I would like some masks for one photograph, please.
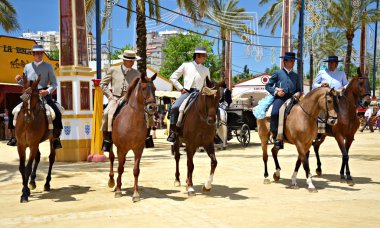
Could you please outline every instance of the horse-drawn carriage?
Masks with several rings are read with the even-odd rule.
[[[221,103],[222,108],[227,116],[227,120],[225,124],[227,133],[226,139],[221,138],[224,140],[231,140],[234,135],[244,148],[249,145],[251,136],[250,135],[250,130],[255,130],[257,125],[256,120],[252,112],[252,108],[257,104],[258,99],[261,99],[262,97],[251,96],[255,94],[244,94],[247,96],[240,96],[233,99],[233,103],[228,108]]]

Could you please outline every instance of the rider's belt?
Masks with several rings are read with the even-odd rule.
[[[119,99],[120,98],[124,96],[125,96],[126,92],[122,92],[121,95],[112,95],[115,97]]]
[[[187,89],[185,90],[189,93],[191,93],[197,90],[196,88],[191,88],[189,90]]]

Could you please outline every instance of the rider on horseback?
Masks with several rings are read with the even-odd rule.
[[[270,129],[274,136],[274,138],[277,138],[278,125],[279,121],[279,111],[280,107],[284,104],[284,102],[293,96],[300,97],[302,91],[301,78],[299,75],[292,71],[296,59],[295,53],[291,52],[286,52],[285,56],[281,56],[283,59],[284,69],[275,71],[265,88],[268,92],[274,96],[273,106],[271,116]],[[283,149],[283,139],[276,139],[275,144],[276,149]]]
[[[193,61],[184,63],[171,75],[170,79],[177,90],[181,91],[181,96],[176,100],[171,109],[170,128],[171,133],[167,139],[167,141],[175,143],[178,132],[176,125],[179,115],[179,108],[184,100],[190,95],[190,93],[196,90],[200,91],[204,87],[207,76],[210,80],[210,72],[208,68],[202,65],[206,60],[207,54],[206,47],[196,47],[193,56]],[[178,81],[183,74],[184,78],[184,86]],[[220,139],[215,139],[217,144],[222,143]]]
[[[104,94],[109,100],[107,107],[104,111],[101,129],[103,132],[103,141],[102,152],[109,152],[111,148],[112,144],[112,125],[114,114],[119,104],[121,104],[124,100],[125,95],[128,89],[128,86],[135,78],[140,76],[140,72],[132,68],[134,61],[142,59],[138,56],[137,56],[135,51],[125,50],[122,55],[117,56],[124,61],[121,66],[115,66],[110,68],[107,73],[105,77],[103,77],[100,83],[100,87],[102,88]],[[108,86],[111,84],[112,92]]]
[[[313,85],[313,89],[321,87],[328,87],[333,88],[336,90],[340,90],[345,88],[348,84],[347,78],[345,73],[343,71],[337,70],[338,64],[338,62],[342,62],[342,60],[339,60],[337,56],[329,56],[327,60],[323,61],[324,62],[328,62],[328,69],[319,71],[314,81]]]
[[[62,148],[61,144],[60,139],[61,130],[63,129],[61,112],[57,106],[52,98],[52,94],[57,87],[57,83],[56,76],[53,69],[52,65],[48,63],[43,61],[43,55],[45,50],[42,45],[34,45],[32,48],[32,53],[34,57],[34,62],[26,64],[24,69],[24,73],[28,80],[32,80],[34,81],[38,79],[38,76],[40,76],[40,80],[38,86],[39,91],[40,95],[44,98],[48,105],[54,110],[55,114],[55,118],[53,121],[53,138],[54,136],[53,144],[53,148],[56,149]],[[24,81],[20,75],[17,75],[15,78],[18,84],[23,85]]]

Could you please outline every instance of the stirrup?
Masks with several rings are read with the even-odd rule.
[[[112,142],[111,142],[107,140],[103,140],[102,149],[103,152],[110,152],[112,146]]]
[[[173,132],[172,131],[167,139],[168,142],[170,142],[174,143],[176,140],[176,134]]]
[[[277,149],[284,149],[284,145],[282,141],[278,140],[276,140],[274,144],[274,147]]]
[[[12,137],[7,143],[8,146],[16,146],[17,145],[17,141],[15,137]]]

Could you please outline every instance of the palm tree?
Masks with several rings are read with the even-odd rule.
[[[329,25],[338,29],[340,29],[344,32],[347,41],[347,45],[345,61],[345,66],[344,70],[347,76],[350,77],[350,72],[351,58],[353,46],[354,32],[360,28],[362,23],[368,24],[380,20],[380,13],[375,8],[367,9],[369,5],[375,2],[377,0],[362,0],[362,3],[360,7],[358,7],[358,12],[357,16],[354,15],[353,8],[351,0],[339,0],[337,1],[331,1],[331,5],[328,10],[329,16]]]
[[[250,41],[247,34],[254,34],[256,33],[243,22],[247,21],[252,19],[252,17],[245,14],[245,9],[237,6],[239,0],[228,0],[228,3],[224,0],[213,0],[210,4],[212,8],[212,12],[207,11],[204,16],[216,22],[219,26],[219,31],[222,42],[221,68],[221,72],[225,72],[226,68],[225,64],[226,52],[226,48],[227,38],[230,36],[231,32],[240,37],[249,44]],[[224,77],[224,75],[221,76]]]
[[[146,22],[145,24],[146,18],[145,13],[146,5],[146,1],[149,7],[149,16],[160,20],[160,13],[159,0],[135,0],[136,4],[134,9],[133,5],[133,0],[127,0],[127,10],[126,21],[128,28],[130,25],[132,13],[132,10],[137,12],[136,18],[137,48],[137,54],[141,57],[141,61],[138,61],[138,70],[142,73],[146,73]],[[182,8],[184,8],[195,21],[197,17],[202,17],[205,10],[208,6],[208,2],[211,0],[177,0],[177,4]],[[93,16],[95,8],[95,0],[86,0],[86,11],[88,15]],[[102,23],[102,27],[104,28],[108,18],[103,18]],[[88,19],[91,21],[91,18]]]
[[[20,29],[20,26],[17,20],[16,15],[17,14],[15,8],[7,1],[9,0],[0,0],[0,25],[4,30],[6,32],[14,31]]]
[[[264,25],[266,29],[267,28],[273,27],[271,29],[271,33],[273,36],[275,32],[278,27],[278,26],[282,26],[282,18],[283,4],[283,0],[275,0],[275,1],[259,20],[259,24],[262,28]],[[295,1],[292,1],[293,6],[291,7],[296,9],[298,10],[293,10],[292,19],[292,24],[294,24],[297,18],[297,14],[299,7],[299,0]],[[260,0],[259,5],[260,6],[267,4],[271,0]]]

